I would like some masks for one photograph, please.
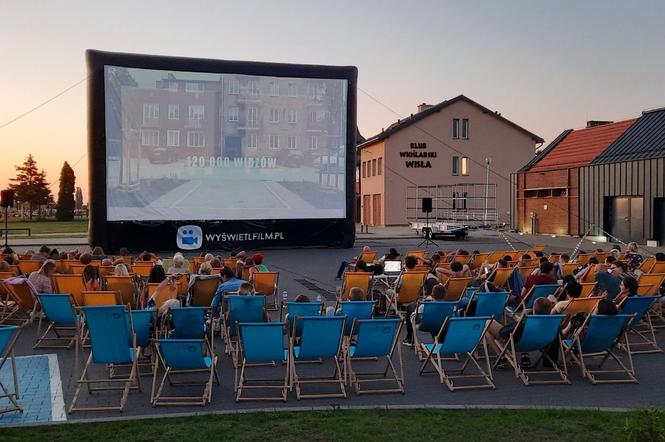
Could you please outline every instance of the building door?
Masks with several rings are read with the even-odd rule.
[[[363,218],[362,220],[363,224],[368,225],[372,225],[371,216],[371,195],[364,195],[363,198]]]
[[[606,199],[605,203],[605,226],[612,235],[625,242],[631,241],[644,242],[644,221],[643,212],[644,206],[642,197],[611,197]]]
[[[654,203],[653,214],[654,218],[653,222],[654,230],[653,234],[655,239],[659,241],[661,246],[665,243],[665,198],[654,198]]]
[[[372,225],[377,226],[382,224],[381,217],[381,194],[374,194],[373,196],[372,205],[373,221]]]
[[[224,136],[224,156],[230,158],[235,158],[242,157],[242,145],[240,136]]]

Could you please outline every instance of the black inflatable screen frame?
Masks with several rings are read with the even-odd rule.
[[[200,250],[301,246],[306,247],[352,247],[355,240],[355,168],[357,77],[357,68],[353,66],[329,66],[236,61],[106,52],[88,49],[86,56],[88,71],[88,149],[89,171],[89,241],[92,246],[101,246],[108,251],[116,251],[122,247],[127,247],[132,250],[145,250],[164,251],[177,249],[176,237],[179,226],[194,225],[202,228],[203,234]],[[347,80],[346,179],[346,218],[342,219],[219,220],[163,221],[156,222],[120,221],[107,221],[106,188],[106,129],[104,69],[105,65],[147,69],[218,73],[231,73],[262,76],[338,79]]]

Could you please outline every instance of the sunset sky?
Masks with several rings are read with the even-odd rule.
[[[549,141],[566,128],[582,128],[588,119],[617,120],[638,116],[642,110],[665,106],[665,1],[454,1],[262,1],[60,1],[0,0],[2,19],[0,30],[0,126],[86,77],[84,51],[90,48],[112,51],[225,59],[357,66],[359,71],[358,126],[364,136],[374,135],[399,117],[366,96],[366,92],[404,116],[414,112],[420,102],[436,103],[463,93]],[[85,82],[16,122],[0,128],[0,188],[5,188],[17,165],[31,152],[57,190],[57,179],[64,160],[76,165],[77,184],[87,190],[86,125],[86,88]]]

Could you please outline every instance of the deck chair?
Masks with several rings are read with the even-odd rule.
[[[573,276],[575,272],[578,267],[578,263],[564,263],[562,268],[563,276]]]
[[[596,279],[596,266],[594,265],[590,266],[582,278],[580,282],[581,283],[595,283]]]
[[[508,281],[511,275],[515,269],[510,267],[508,268],[495,268],[492,272],[488,278],[488,280],[494,283],[497,288],[501,289],[508,288]]]
[[[652,289],[645,293],[646,296],[654,296],[659,295],[660,288],[665,281],[665,273],[650,273],[641,275],[638,281],[640,285],[652,285]]]
[[[301,302],[296,302],[292,301],[286,303],[287,314],[285,320],[288,320],[288,330],[292,337],[299,338],[301,334],[301,324],[295,324],[295,318],[302,316],[321,316],[323,308],[323,301]]]
[[[136,261],[132,266],[132,272],[144,278],[148,278],[154,266],[154,262],[144,261]]]
[[[509,297],[509,292],[484,292],[476,291],[471,299],[476,301],[474,315],[469,315],[471,303],[467,304],[465,316],[489,316],[499,321],[503,318],[505,307]]]
[[[403,315],[400,310],[400,307],[417,301],[420,299],[423,294],[424,283],[427,275],[427,272],[408,271],[401,274],[401,286],[398,293],[393,297],[386,296],[388,304],[386,307],[386,317],[392,307],[398,316],[403,317]]]
[[[38,260],[20,260],[18,265],[20,270],[23,274],[28,275],[33,272],[37,271],[42,267],[43,262]]]
[[[479,253],[471,256],[471,262],[474,268],[479,268],[484,261],[488,258],[490,254],[489,252],[484,252],[486,253]]]
[[[295,386],[297,399],[310,398],[346,398],[345,384],[342,371],[339,363],[342,358],[342,344],[346,318],[334,316],[295,317],[290,346],[290,367],[291,385]],[[302,361],[333,359],[335,368],[332,376],[325,377],[319,376],[306,378],[300,375],[297,368],[297,362]],[[311,384],[334,385],[339,386],[339,392],[308,394],[302,393],[302,386]],[[296,342],[295,331],[299,326],[301,331],[300,340]]]
[[[3,280],[16,276],[14,272],[9,271],[7,272],[0,272],[0,280]]]
[[[631,354],[659,353],[663,353],[663,349],[659,347],[655,335],[655,331],[650,317],[647,313],[651,307],[660,298],[657,296],[634,296],[626,298],[622,303],[621,308],[621,314],[635,315],[626,338],[629,340],[631,335],[636,335],[640,341],[631,341],[630,346]],[[645,347],[647,349],[637,349]]]
[[[418,338],[418,332],[429,333],[433,336],[437,336],[436,335],[447,318],[454,316],[457,303],[453,301],[426,301],[418,304],[415,309],[416,315],[405,319],[411,321],[413,330],[414,348],[420,360],[424,360],[427,350]],[[418,310],[422,304],[422,314],[417,315]],[[417,321],[419,315],[420,322]]]
[[[522,316],[510,336],[508,340],[501,350],[494,365],[495,368],[504,357],[514,369],[515,375],[527,386],[534,384],[570,384],[565,358],[560,357],[564,354],[560,335],[560,328],[566,316],[562,314],[540,315],[531,314]],[[517,353],[527,353],[537,351],[542,354],[530,370],[526,370],[522,365]],[[554,361],[546,351],[553,346],[557,347],[561,362]],[[552,368],[538,370],[538,364],[546,359]]]
[[[106,277],[113,276],[115,271],[115,267],[113,266],[100,266],[100,274],[102,277]]]
[[[498,260],[505,256],[505,252],[501,251],[492,251],[487,255],[486,259],[490,264],[494,264],[498,262]]]
[[[648,273],[653,274],[665,274],[665,262],[659,261],[661,262],[653,262],[653,264],[650,268]]]
[[[365,251],[360,254],[360,259],[367,263],[368,264],[372,264],[376,258],[378,252],[374,251]]]
[[[79,318],[74,306],[74,301],[70,294],[39,294],[38,297],[42,310],[38,325],[38,338],[32,349],[43,348],[71,348],[74,344],[77,352],[80,344],[81,330]],[[42,321],[48,322],[48,326],[42,334]],[[51,332],[56,336],[50,336]]]
[[[210,306],[214,296],[220,283],[220,278],[211,278],[209,279],[196,279],[191,290],[190,306],[196,307],[197,306]]]
[[[364,290],[367,295],[370,293],[370,285],[371,281],[372,273],[368,272],[345,272],[343,276],[344,278],[342,286],[339,290],[339,294],[338,299],[343,301],[348,300],[350,289],[354,287],[358,287]]]
[[[428,364],[431,364],[439,376],[441,383],[445,383],[449,390],[453,391],[458,389],[495,388],[485,335],[491,321],[491,317],[447,317],[432,344],[423,344],[426,355],[421,367],[419,374],[423,375]],[[462,364],[458,369],[445,368],[444,361],[450,361],[449,356],[466,355],[466,359],[450,362],[456,364]],[[480,366],[481,358],[477,356],[477,349],[481,343],[484,350],[484,357],[486,370]],[[470,364],[477,370],[477,374],[465,374],[465,371]],[[458,380],[470,380],[479,379],[478,383],[469,384],[469,383],[458,384]]]
[[[583,377],[588,378],[592,384],[605,383],[638,383],[635,374],[629,342],[626,335],[634,316],[625,314],[613,315],[612,316],[591,314],[587,318],[582,326],[578,328],[572,339],[564,340],[565,356],[571,356],[580,367]],[[615,354],[614,350],[623,339],[628,359],[627,365]],[[593,369],[588,366],[584,358],[603,356],[597,367]],[[609,358],[613,359],[618,366],[614,369],[603,369],[603,365]],[[625,375],[621,378],[604,378],[608,375]],[[603,376],[601,380],[598,375]]]
[[[517,270],[520,274],[523,280],[526,281],[526,279],[538,268],[535,266],[530,266],[528,267],[517,267]]]
[[[107,284],[108,290],[116,291],[118,292],[123,305],[130,305],[134,308],[139,308],[137,300],[138,298],[136,291],[136,285],[132,276],[107,276],[105,277]]]
[[[594,282],[590,282],[592,283],[581,283],[582,289],[581,293],[579,297],[579,298],[583,298],[590,297],[592,296],[596,287],[596,283]]]
[[[398,344],[399,335],[402,325],[401,319],[396,318],[388,319],[370,319],[354,320],[351,329],[350,333],[356,336],[355,342],[351,342],[345,350],[345,372],[348,385],[353,385],[356,394],[375,393],[404,393],[404,374],[401,348]],[[386,358],[386,368],[376,372],[359,372],[354,367],[353,362],[360,359],[365,360],[369,358]],[[378,384],[385,386],[381,388],[362,389],[363,384],[373,385]],[[397,348],[397,361],[393,361],[395,350]]]
[[[542,284],[532,286],[520,303],[517,308],[513,308],[508,305],[505,310],[508,316],[514,317],[517,312],[522,312],[526,309],[531,309],[538,298],[547,297],[555,292],[559,288],[559,284]]]
[[[81,294],[84,306],[101,306],[118,305],[122,305],[122,301],[120,297],[118,292],[114,291],[82,291]]]
[[[276,311],[278,308],[277,302],[278,298],[278,288],[279,272],[258,272],[254,274],[254,279],[253,284],[256,292],[264,295],[266,302],[266,309]],[[271,302],[267,301],[271,298]]]
[[[83,274],[83,271],[86,266],[86,264],[79,263],[81,262],[79,261],[75,262],[73,262],[69,264],[69,268],[70,268],[72,274],[79,275],[79,276]]]
[[[238,354],[239,348],[237,345],[237,324],[243,322],[264,322],[264,315],[265,301],[263,295],[246,296],[248,295],[233,295],[225,297],[228,303],[228,322],[223,314],[223,321],[223,327],[226,346],[232,357],[235,366],[238,362]]]
[[[31,323],[37,315],[37,311],[39,307],[38,301],[26,279],[17,284],[11,284],[6,281],[3,282],[8,298],[7,307],[2,318],[0,318],[0,323],[5,324],[16,324]]]
[[[413,256],[417,258],[425,259],[427,255],[427,250],[413,250],[411,251],[407,251],[407,253],[403,256]]]
[[[205,324],[208,307],[176,307],[169,310],[169,319],[171,330],[167,337],[174,339],[203,339],[207,336]]]
[[[354,320],[367,320],[372,319],[375,303],[375,301],[341,301],[343,302],[338,302],[335,308],[335,315],[340,316],[346,316],[346,322],[344,334],[347,337],[352,336],[352,328]]]
[[[197,405],[205,406],[211,402],[213,382],[219,383],[219,378],[216,369],[218,358],[213,352],[208,341],[204,339],[158,339],[155,344],[157,355],[157,361],[153,367],[153,377],[151,393],[151,402],[153,406],[174,406]],[[200,396],[168,396],[164,394],[164,388],[167,380],[171,386],[189,386],[204,385],[204,390]],[[174,377],[181,374],[189,377],[196,373],[207,374],[204,381],[175,381]],[[164,373],[156,390],[159,365],[163,367]]]
[[[82,370],[81,375],[76,384],[75,392],[69,410],[69,414],[77,411],[109,411],[113,410],[122,411],[126,404],[130,390],[135,389],[141,390],[140,379],[137,364],[141,347],[137,347],[130,316],[125,314],[125,306],[114,305],[112,306],[87,306],[81,307],[91,342],[91,352]],[[106,406],[80,407],[76,406],[80,391],[84,384],[87,388],[88,393],[121,389],[122,393],[119,405],[115,406]],[[108,365],[127,365],[131,367],[128,376],[109,378],[111,377],[91,379],[88,372],[92,363]],[[106,384],[110,386],[92,387],[97,384]]]
[[[177,299],[178,294],[178,290],[177,285],[174,287],[167,284],[167,285],[163,287],[154,299],[155,303],[155,307],[158,311],[167,300]],[[156,291],[160,284],[154,283],[149,283],[145,286],[147,287],[146,300],[151,299],[153,295],[155,295]]]
[[[465,292],[466,287],[469,285],[472,280],[471,276],[464,278],[449,278],[444,285],[446,290],[445,297],[445,301],[458,301],[462,296]]]
[[[646,257],[642,262],[639,267],[639,270],[643,273],[651,273],[652,269],[653,266],[656,261],[655,262],[655,257]],[[659,273],[663,273],[661,272],[656,272]],[[662,271],[665,272],[665,270]]]
[[[561,313],[567,315],[563,325],[566,325],[570,319],[574,316],[579,313],[584,313],[589,314],[593,312],[596,308],[599,301],[604,298],[601,296],[594,297],[580,298],[571,299],[570,301],[562,311]]]
[[[11,363],[13,387],[10,388],[7,381],[0,378],[0,399],[9,399],[9,406],[0,409],[0,415],[5,413],[17,411],[22,412],[23,408],[18,401],[20,397],[18,380],[14,348],[22,328],[17,326],[0,326],[0,372],[7,361]]]
[[[578,266],[583,266],[587,264],[590,258],[594,256],[594,254],[592,253],[589,253],[585,254],[578,254],[576,258],[576,263],[577,261]]]
[[[63,294],[70,294],[77,305],[83,305],[83,301],[81,293],[86,290],[82,275],[78,274],[55,274],[53,277],[57,292]]]
[[[267,401],[280,400],[286,402],[289,388],[289,349],[284,344],[284,328],[287,324],[283,322],[274,322],[266,323],[262,322],[246,323],[240,322],[238,326],[239,343],[241,359],[235,370],[235,380],[236,402],[252,400],[259,401]],[[284,364],[285,370],[283,378],[272,379],[260,378],[247,378],[247,372],[251,367],[266,364],[280,366]],[[243,390],[255,390],[272,391],[276,390],[282,393],[278,396],[243,396]]]
[[[234,271],[235,274],[238,259],[236,258],[224,258],[222,261],[222,266],[224,267],[228,267]],[[198,262],[199,267],[202,262],[202,259],[201,262]],[[198,266],[196,270],[198,271]],[[193,272],[196,273],[198,272]]]

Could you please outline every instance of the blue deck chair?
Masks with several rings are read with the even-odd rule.
[[[491,316],[499,322],[503,317],[506,304],[510,293],[505,291],[501,292],[479,292],[481,291],[475,293],[473,299],[476,301],[474,314],[471,316]],[[469,310],[467,306],[467,316],[469,316]]]
[[[40,317],[38,325],[38,338],[32,349],[43,348],[71,348],[74,344],[77,351],[79,350],[81,331],[79,317],[75,311],[73,298],[68,294],[39,294],[38,298],[42,308],[42,314]],[[44,333],[41,332],[42,326],[42,321],[47,321],[49,324]],[[51,332],[56,336],[48,336]]]
[[[284,328],[287,324],[283,322],[264,322],[244,323],[238,323],[241,360],[235,370],[236,402],[243,400],[268,401],[279,400],[286,402],[289,388],[289,381],[288,346],[284,346]],[[249,367],[267,363],[284,364],[285,372],[283,378],[274,379],[256,378],[248,378],[246,373]],[[271,391],[276,389],[281,391],[281,396],[251,396],[247,397],[242,395],[243,390],[266,390]]]
[[[634,319],[631,323],[628,338],[632,335],[637,336],[640,340],[630,342],[630,347],[631,354],[659,353],[663,353],[663,349],[658,346],[652,321],[648,312],[652,305],[658,300],[659,296],[633,296],[625,299],[621,308],[621,314],[635,315]]]
[[[585,322],[577,331],[572,339],[564,340],[565,354],[571,356],[580,367],[583,376],[589,379],[594,385],[600,383],[638,383],[635,374],[629,343],[626,335],[634,316],[626,314],[610,315],[601,315],[593,314],[588,316]],[[622,339],[627,350],[628,366],[612,351],[617,347]],[[597,367],[593,369],[587,365],[585,358],[603,356]],[[610,357],[618,364],[616,369],[603,369],[603,365]],[[613,376],[620,374],[626,376],[619,378]],[[614,377],[605,378],[605,374]],[[604,376],[600,380],[598,375]]]
[[[153,406],[166,405],[182,406],[187,405],[198,405],[205,406],[211,402],[213,382],[220,383],[216,370],[218,358],[212,351],[210,345],[206,339],[158,339],[155,344],[159,363],[155,364],[153,370],[153,379],[151,393],[151,402]],[[168,396],[164,394],[164,387],[167,381],[173,386],[205,386],[201,396]],[[174,377],[183,373],[189,377],[196,373],[206,373],[206,380],[199,380],[175,381]],[[159,364],[165,370],[159,386],[156,391]]]
[[[19,326],[0,326],[0,373],[6,361],[10,361],[12,369],[13,384],[13,388],[9,388],[7,381],[0,378],[0,399],[8,399],[10,403],[8,407],[4,408],[0,408],[0,414],[17,411],[22,412],[22,407],[18,401],[20,396],[14,349],[16,343],[21,330]]]
[[[359,320],[371,319],[372,317],[375,301],[342,301],[338,303],[339,307],[336,311],[336,316],[346,316],[345,336],[351,336],[353,324],[354,320],[358,319]]]
[[[447,318],[454,316],[457,302],[453,301],[426,301],[416,305],[416,314],[422,304],[423,308],[422,314],[417,314],[405,319],[411,321],[413,329],[414,348],[420,360],[424,360],[426,355],[427,351],[418,337],[418,332],[430,333],[433,337],[436,335]],[[420,322],[417,322],[418,318]]]
[[[492,317],[448,317],[441,327],[433,343],[429,344],[424,344],[427,354],[420,371],[421,376],[430,362],[439,375],[441,383],[445,383],[450,391],[458,389],[490,388],[495,389],[485,336]],[[462,365],[454,370],[457,374],[451,374],[452,369],[444,367],[445,356],[455,356],[457,355],[466,355],[466,359],[453,362]],[[481,343],[484,348],[484,358],[487,372],[481,367],[479,358],[476,354],[476,349]],[[465,374],[465,370],[471,363],[476,369],[478,374]],[[479,383],[466,383],[465,380],[480,379]],[[458,385],[457,380],[462,380],[464,384]]]
[[[534,285],[521,301],[517,308],[513,308],[509,306],[506,307],[506,313],[512,317],[517,312],[532,308],[535,302],[538,298],[545,297],[554,294],[555,291],[561,287],[557,284],[544,284],[540,285]]]
[[[525,385],[538,384],[570,384],[565,358],[562,358],[563,350],[560,332],[562,321],[566,318],[566,314],[539,315],[531,314],[522,316],[498,356],[494,366],[498,365],[504,356],[514,369],[516,377],[520,378]],[[541,355],[531,369],[527,370],[522,366],[517,354],[534,352],[539,351]],[[554,360],[546,350],[556,348],[561,362]],[[543,360],[547,360],[552,369],[538,369],[538,364]],[[533,379],[538,376],[544,379]]]
[[[81,411],[106,411],[113,410],[122,411],[126,403],[130,390],[136,388],[141,391],[140,378],[138,374],[138,359],[141,347],[137,347],[131,324],[131,316],[125,314],[125,306],[116,305],[98,306],[82,307],[91,344],[91,352],[84,366],[76,387],[75,393],[68,412]],[[82,385],[86,385],[89,393],[98,391],[123,390],[119,406],[95,407],[75,407]],[[91,363],[109,365],[129,365],[131,369],[126,377],[91,379],[88,374]],[[92,388],[93,384],[103,384],[120,385]]]
[[[353,385],[357,394],[370,393],[404,393],[404,375],[401,348],[397,343],[403,322],[396,318],[388,319],[357,319],[353,321],[351,333],[356,336],[355,342],[349,345],[345,354],[345,372],[349,385]],[[353,369],[353,360],[372,358],[386,358],[386,368],[378,372],[359,372]],[[362,384],[376,384],[374,383],[389,384],[394,384],[393,388],[367,389],[362,389]],[[397,357],[398,371],[393,360],[394,352],[397,347]],[[387,377],[390,371],[391,376]]]
[[[287,314],[285,319],[288,323],[289,333],[293,336],[299,337],[301,333],[301,323],[298,324],[298,328],[294,328],[295,318],[299,316],[319,316],[322,314],[323,302],[296,302],[292,301],[286,303],[287,309]]]
[[[343,335],[345,327],[345,317],[331,316],[310,316],[306,317],[295,317],[294,322],[294,328],[302,327],[299,342],[292,335],[290,346],[290,372],[292,386],[295,386],[297,399],[308,398],[325,398],[346,397],[343,374],[339,364],[341,353]],[[299,375],[296,362],[316,360],[317,359],[325,360],[330,359],[334,360],[335,369],[332,376],[303,378]],[[340,392],[312,394],[302,394],[301,389],[302,384],[337,384]]]
[[[153,310],[125,310],[128,317],[128,327],[132,325],[137,347],[141,347],[141,356],[138,363],[139,372],[139,376],[152,374],[152,363],[149,356],[145,356],[145,351],[151,347],[151,328],[155,314]],[[116,365],[111,368],[110,374],[114,378],[118,370],[124,366],[120,365]],[[148,370],[141,372],[141,367],[148,367]],[[131,368],[129,365],[124,367]],[[129,318],[130,313],[132,318]]]
[[[168,337],[175,339],[203,339],[206,335],[206,331],[205,320],[208,307],[177,307],[170,310],[170,320],[173,330]]]
[[[234,366],[237,366],[238,360],[237,331],[237,324],[240,322],[264,322],[265,310],[265,296],[261,295],[255,295],[251,296],[243,295],[231,295],[226,297],[228,304],[228,319],[225,314],[223,319],[224,327],[223,325],[226,346],[233,359]]]

